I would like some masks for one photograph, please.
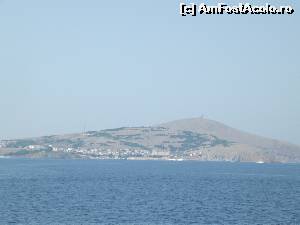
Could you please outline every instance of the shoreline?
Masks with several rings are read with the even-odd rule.
[[[206,162],[224,163],[228,163],[232,164],[236,163],[241,164],[239,163],[245,164],[249,164],[247,163],[260,165],[269,164],[297,164],[295,165],[300,164],[300,162],[273,162],[253,161],[241,161],[211,160],[206,160],[188,159],[180,158],[176,159],[170,158],[171,159],[155,158],[104,158],[84,157],[57,158],[53,157],[25,157],[5,156],[1,156],[0,154],[0,160],[3,159],[10,159],[31,160],[81,160],[102,161],[150,161],[171,162],[203,162],[208,163]]]

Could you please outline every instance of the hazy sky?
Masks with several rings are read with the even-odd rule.
[[[82,131],[85,125],[87,130],[96,130],[113,127],[147,125],[183,118],[204,116],[243,130],[300,144],[300,34],[299,1],[268,1],[274,4],[292,4],[297,12],[292,16],[211,16],[183,17],[179,16],[179,1],[172,0],[156,1],[139,1],[59,0],[44,1],[38,0],[0,0],[0,139]]]

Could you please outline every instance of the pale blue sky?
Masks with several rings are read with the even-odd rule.
[[[33,0],[0,0],[0,139],[82,131],[85,123],[88,130],[96,130],[113,127],[147,125],[183,118],[205,116],[243,130],[300,144],[300,48],[299,1],[268,1],[277,5],[287,3],[294,6],[296,13],[292,16],[210,16],[184,17],[179,16],[179,1],[142,1],[54,0],[49,1]],[[230,3],[239,1],[226,1]]]

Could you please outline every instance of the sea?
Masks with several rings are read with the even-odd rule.
[[[208,224],[276,224],[293,225],[300,224],[300,164],[265,164],[185,161],[142,161],[120,160],[74,160],[30,159],[0,159],[0,224],[68,224],[72,225],[83,224]]]

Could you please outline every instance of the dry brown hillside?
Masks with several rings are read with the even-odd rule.
[[[171,159],[175,160],[179,159],[209,161],[228,161],[251,162],[300,162],[300,147],[287,143],[258,136],[234,129],[216,121],[200,118],[179,120],[154,126],[146,127],[124,127],[99,131],[89,131],[84,133],[60,135],[47,136],[35,138],[0,141],[0,156],[27,157],[86,158],[109,159]]]

